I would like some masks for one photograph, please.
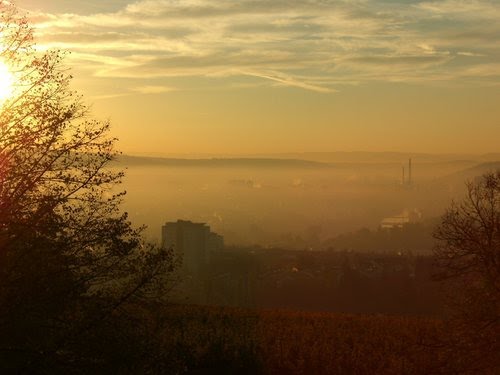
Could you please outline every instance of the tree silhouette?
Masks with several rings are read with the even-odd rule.
[[[500,301],[500,170],[495,173],[489,173],[467,184],[467,197],[460,203],[455,203],[448,209],[435,233],[435,237],[438,241],[435,252],[440,272],[437,276],[441,279],[451,280],[454,290],[453,308],[455,312],[453,329],[450,331],[455,345],[463,353],[467,353],[464,359],[477,370],[484,367],[500,368],[500,362]]]
[[[120,208],[124,193],[117,189],[124,173],[108,165],[118,155],[114,148],[115,139],[109,137],[109,123],[92,119],[80,96],[69,88],[71,76],[62,63],[64,53],[55,50],[39,54],[35,48],[32,28],[9,2],[0,1],[0,59],[12,73],[14,84],[11,95],[0,104],[0,363],[4,368],[28,371],[84,361],[86,353],[88,363],[96,363],[99,353],[83,350],[110,319],[131,308],[133,302],[164,291],[167,276],[173,269],[174,264],[171,252],[146,244],[141,237],[141,228],[134,228]]]

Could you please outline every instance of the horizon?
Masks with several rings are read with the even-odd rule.
[[[122,155],[131,156],[158,157],[190,156],[209,157],[222,157],[226,156],[230,157],[234,156],[241,157],[259,157],[267,155],[271,156],[286,155],[293,156],[291,155],[324,154],[376,154],[399,155],[407,155],[407,157],[421,156],[474,156],[478,157],[485,156],[500,156],[500,151],[482,152],[464,152],[460,153],[436,152],[399,151],[389,151],[385,150],[375,151],[354,150],[352,151],[294,151],[272,152],[239,153],[196,153],[198,152],[184,153],[156,152],[122,152]]]

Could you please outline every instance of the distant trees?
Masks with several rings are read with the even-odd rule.
[[[347,249],[361,252],[378,253],[398,253],[431,254],[434,241],[432,234],[436,224],[433,219],[420,223],[409,223],[400,228],[371,230],[364,228],[354,232],[339,235],[324,242],[324,247],[339,250],[343,250]]]
[[[438,241],[435,252],[439,267],[439,278],[452,281],[454,289],[455,324],[451,333],[454,345],[464,353],[469,366],[479,369],[486,367],[500,369],[500,203],[500,171],[486,174],[467,185],[467,195],[462,202],[452,204],[443,217],[440,225],[435,232],[435,237]]]
[[[141,239],[141,229],[134,228],[119,208],[124,193],[116,189],[124,173],[112,169],[107,165],[115,156],[114,139],[109,137],[109,123],[92,120],[81,98],[69,88],[71,77],[62,64],[63,53],[56,51],[37,54],[33,42],[33,32],[28,23],[9,2],[0,0],[0,60],[12,72],[14,85],[12,95],[0,103],[0,368],[28,372],[36,368],[39,372],[91,363],[97,368],[106,361],[103,350],[92,350],[92,343],[111,341],[117,346],[120,340],[103,337],[104,332],[125,335],[125,325],[116,330],[117,322],[132,323],[122,315],[134,308],[132,302],[162,293],[163,288],[168,287],[165,278],[173,269],[172,253],[147,244]],[[111,316],[115,328],[105,330]]]

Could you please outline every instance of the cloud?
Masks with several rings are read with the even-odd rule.
[[[159,94],[174,91],[175,89],[170,87],[150,85],[151,86],[142,86],[136,87],[132,90],[138,93],[145,94]]]
[[[472,57],[483,57],[486,55],[476,53],[463,51],[459,51],[458,53],[457,51],[457,55]]]
[[[294,87],[300,88],[312,91],[323,93],[329,93],[336,92],[336,90],[331,88],[325,87],[320,86],[302,81],[290,76],[287,76],[281,73],[277,72],[264,73],[260,72],[246,72],[244,74],[261,78],[277,82],[281,85],[285,86]]]
[[[114,3],[114,11],[89,12],[91,5],[79,14],[33,11],[30,16],[37,23],[37,34],[45,47],[57,47],[73,51],[71,62],[76,68],[92,70],[95,77],[107,78],[138,79],[192,77],[258,77],[274,87],[294,87],[317,92],[330,93],[337,91],[343,85],[361,84],[374,81],[401,81],[422,83],[440,81],[453,83],[458,80],[465,84],[479,84],[473,73],[483,77],[499,58],[500,32],[497,22],[500,17],[500,6],[497,1],[477,0],[412,1],[398,2],[383,0],[330,1],[326,0],[144,0],[127,3],[123,0]],[[136,87],[151,87],[145,84]]]
[[[469,20],[473,19],[490,20],[497,22],[500,16],[500,7],[496,0],[491,1],[483,0],[446,0],[440,1],[422,2],[415,6],[435,16],[451,19],[462,19]]]
[[[156,85],[146,85],[144,86],[140,86],[124,89],[122,91],[111,93],[105,93],[97,95],[92,96],[92,99],[97,100],[103,100],[112,99],[129,96],[140,94],[143,95],[149,95],[162,94],[168,92],[175,91],[176,89],[171,87]]]

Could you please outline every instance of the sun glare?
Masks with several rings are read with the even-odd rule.
[[[12,93],[13,77],[11,73],[7,67],[4,63],[0,62],[0,102],[2,102],[6,100]]]

